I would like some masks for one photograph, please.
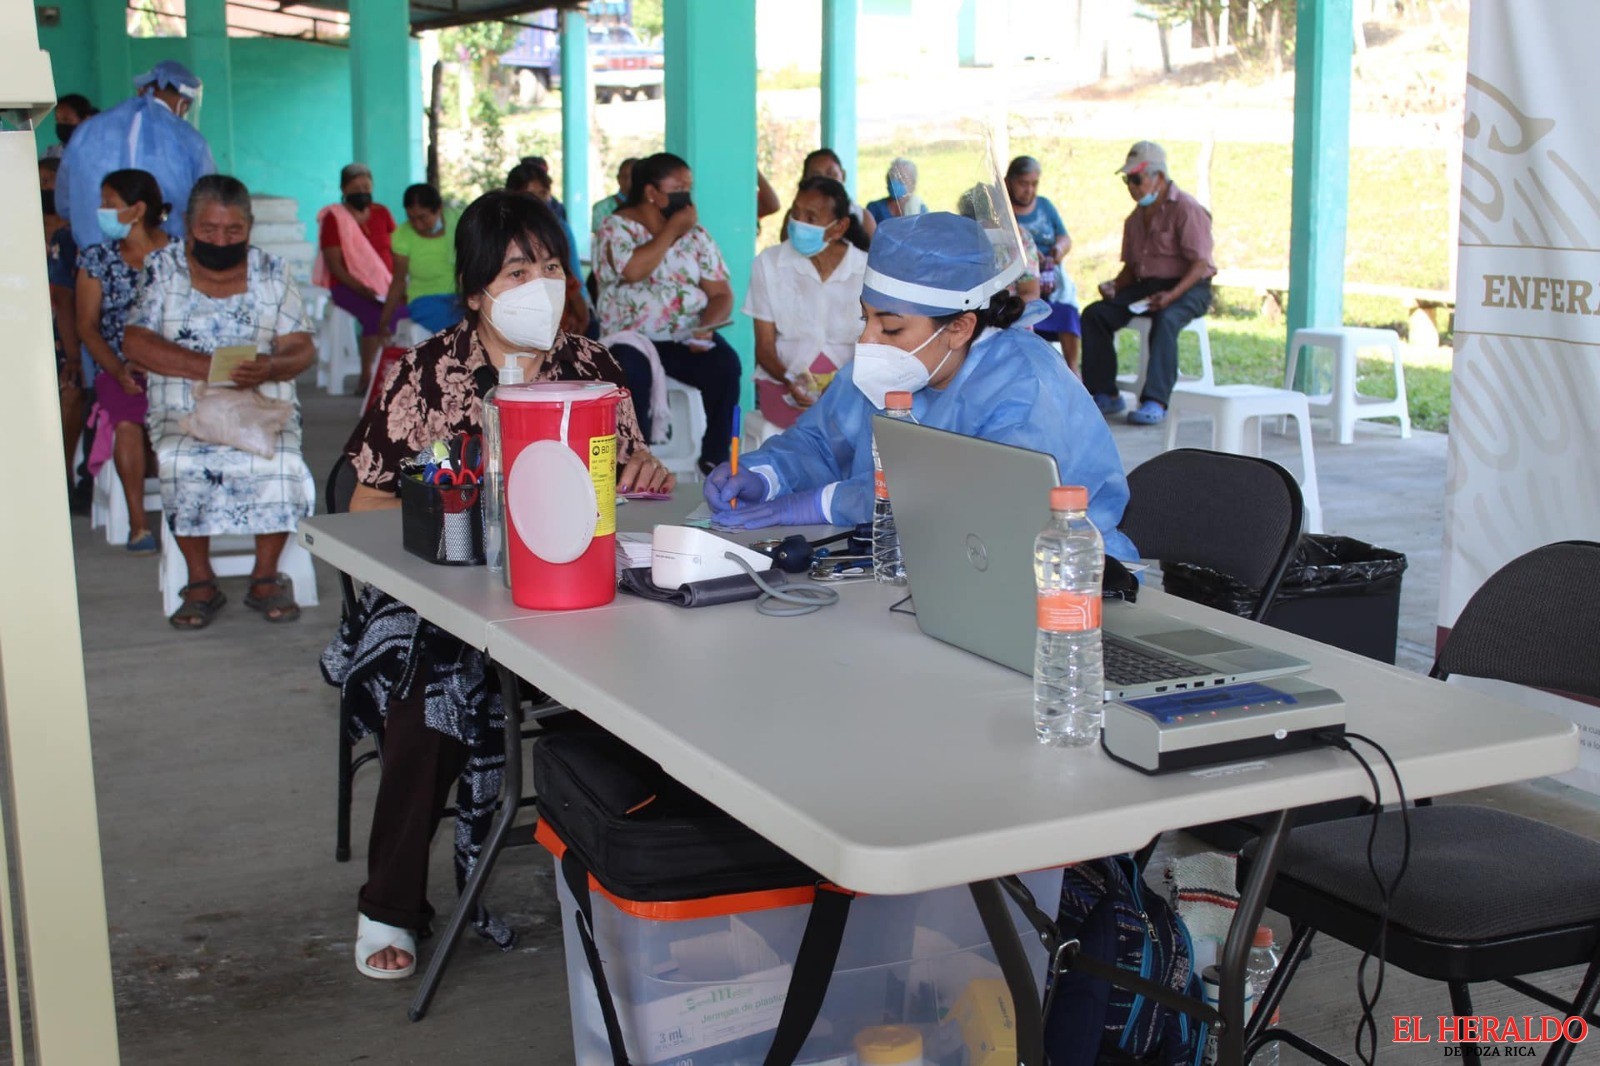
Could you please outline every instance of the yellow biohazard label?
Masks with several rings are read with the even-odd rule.
[[[617,471],[616,460],[617,448],[616,435],[603,436],[590,438],[588,448],[589,468],[596,495],[598,513],[594,536],[599,537],[615,534],[616,528],[616,489]]]

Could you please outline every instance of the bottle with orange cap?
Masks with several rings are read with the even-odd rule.
[[[1084,486],[1062,486],[1050,490],[1051,522],[1036,538],[1034,556],[1037,597],[1037,633],[1034,684],[1034,717],[1037,740],[1042,744],[1065,747],[1084,747],[1097,742],[1102,722],[1104,681],[1101,639],[1101,592],[1105,553],[1102,537],[1087,515],[1090,495]]]
[[[887,483],[875,437],[873,441],[873,455],[875,482],[875,492],[873,518],[873,572],[877,582],[894,585],[905,585],[907,581],[899,539],[891,507]],[[890,391],[885,397],[885,416],[899,420],[914,421],[912,413],[912,393],[908,391]]]

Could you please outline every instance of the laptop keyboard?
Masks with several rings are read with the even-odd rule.
[[[1144,647],[1129,643],[1109,634],[1103,634],[1104,679],[1115,687],[1126,687],[1139,684],[1194,677],[1207,673],[1192,662],[1154,652]]]

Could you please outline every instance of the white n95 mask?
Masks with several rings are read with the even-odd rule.
[[[910,352],[886,343],[856,343],[852,372],[854,384],[877,409],[884,409],[888,392],[897,391],[918,392],[929,384],[932,376],[940,370],[949,357],[949,351],[931,373],[916,355],[946,328],[942,326]]]
[[[489,293],[491,305],[488,317],[494,328],[512,345],[520,350],[548,351],[553,344],[564,309],[566,281],[560,278],[541,278],[523,284],[503,293],[498,298]]]

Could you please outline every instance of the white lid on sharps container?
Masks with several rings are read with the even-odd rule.
[[[559,565],[574,562],[588,549],[598,523],[599,511],[594,479],[587,466],[567,443],[572,404],[604,398],[620,391],[608,382],[548,382],[509,387],[496,392],[496,403],[560,403],[563,407],[559,438],[534,441],[521,450],[506,475],[506,507],[518,536],[534,555],[545,562]]]

